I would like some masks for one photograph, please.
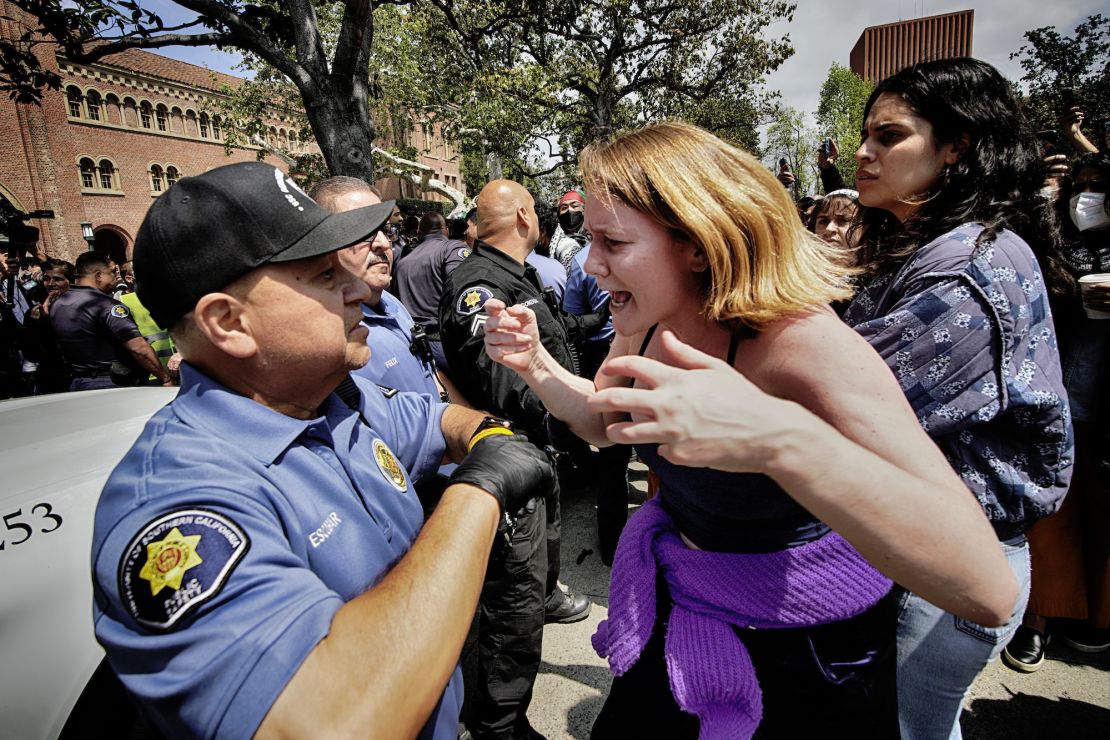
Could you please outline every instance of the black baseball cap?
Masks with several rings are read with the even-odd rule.
[[[158,325],[169,328],[193,308],[203,295],[221,290],[240,277],[263,264],[292,261],[327,254],[365,239],[382,227],[395,207],[392,201],[334,214],[316,203],[279,168],[260,162],[245,162],[217,168],[198,176],[183,178],[160,196],[149,209],[135,239],[133,261],[138,297]]]

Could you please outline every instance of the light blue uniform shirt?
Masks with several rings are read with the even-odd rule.
[[[386,387],[401,390],[428,393],[438,397],[439,391],[434,379],[434,370],[431,364],[414,355],[411,348],[415,323],[410,313],[398,299],[386,291],[382,293],[378,311],[363,304],[363,323],[369,330],[367,343],[372,352],[368,364],[352,373]]]
[[[572,258],[567,277],[566,291],[563,300],[563,309],[566,313],[579,315],[599,312],[609,298],[609,293],[599,288],[595,277],[585,272],[584,265],[592,245],[588,244]],[[588,341],[610,341],[615,333],[610,319],[598,333],[586,340]]]
[[[526,258],[525,262],[536,270],[544,287],[553,289],[558,303],[562,304],[567,282],[567,271],[558,260],[541,255],[533,251]]]
[[[377,584],[410,547],[423,521],[411,481],[438,465],[446,448],[439,423],[445,406],[431,396],[399,392],[387,398],[380,389],[356,377],[361,396],[356,413],[333,393],[321,407],[322,417],[307,421],[285,416],[233,392],[184,363],[180,395],[151,418],[136,443],[110,476],[97,507],[93,543],[95,632],[116,672],[167,736],[249,738],[305,658],[326,634],[338,608]],[[455,738],[462,697],[461,673],[457,669],[421,737]]]

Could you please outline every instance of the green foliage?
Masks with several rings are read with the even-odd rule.
[[[833,62],[821,89],[817,114],[818,136],[812,147],[828,136],[835,140],[840,151],[836,164],[845,182],[850,184],[855,182],[856,164],[852,155],[858,147],[863,123],[863,111],[867,100],[874,88],[873,84],[857,76],[850,69]]]
[[[579,151],[590,142],[649,121],[671,118],[689,119],[751,148],[756,144],[755,126],[762,103],[758,83],[792,53],[788,39],[766,39],[762,33],[769,24],[792,16],[794,5],[781,0],[757,4],[742,0],[572,0],[548,5],[490,0],[428,0],[399,13],[415,29],[402,38],[421,40],[420,58],[435,60],[424,66],[440,83],[425,105],[452,118],[464,154],[488,165],[491,156],[503,165],[505,175],[521,178],[559,169],[572,170]]]
[[[777,174],[779,170],[779,159],[785,157],[795,177],[793,192],[795,198],[815,192],[819,179],[816,165],[815,144],[818,140],[817,131],[808,124],[806,114],[791,107],[779,105],[771,111],[766,132],[763,161]]]
[[[1055,27],[1047,26],[1031,30],[1024,34],[1027,43],[1010,56],[1019,60],[1024,72],[1022,79],[1027,92],[1024,102],[1026,114],[1036,129],[1057,129],[1057,116],[1066,109],[1062,91],[1069,89],[1074,91],[1077,104],[1084,110],[1088,122],[1110,117],[1110,18],[1095,13],[1077,25],[1072,36],[1061,35]],[[1087,137],[1094,141],[1098,138],[1093,133]]]
[[[233,92],[226,115],[234,144],[264,134],[263,122],[275,109],[291,119],[301,114],[301,139],[315,138],[331,172],[365,177],[373,173],[369,138],[375,135],[374,121],[383,123],[378,136],[393,146],[409,146],[414,125],[437,124],[460,151],[462,171],[471,190],[493,172],[524,180],[561,168],[571,173],[579,151],[590,142],[649,121],[671,118],[690,120],[753,150],[757,144],[755,127],[767,102],[759,88],[765,76],[793,53],[788,37],[768,38],[764,31],[774,22],[791,19],[795,6],[787,0],[572,0],[547,5],[531,0],[382,0],[366,2],[315,0],[310,4],[257,0],[174,0],[176,4],[200,12],[196,20],[168,29],[157,15],[141,9],[139,0],[84,0],[75,8],[66,0],[12,0],[37,15],[46,30],[77,61],[92,61],[110,49],[212,44],[241,49],[255,78]],[[24,62],[24,75],[42,82]],[[89,44],[110,34],[112,43]]]
[[[454,205],[450,203],[411,198],[400,198],[396,200],[396,205],[406,217],[414,215],[418,217],[429,211],[435,211],[446,217]]]

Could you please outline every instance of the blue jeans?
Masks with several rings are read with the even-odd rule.
[[[1028,544],[1023,540],[1017,545],[1000,544],[1018,581],[1019,597],[1008,623],[998,628],[985,627],[948,613],[910,592],[903,593],[897,633],[897,680],[900,728],[903,740],[958,740],[962,739],[959,718],[968,689],[988,662],[997,658],[1022,620],[1030,590],[1030,565]]]
[[[119,387],[112,380],[110,376],[104,375],[105,376],[83,377],[76,377],[72,379],[69,389],[71,391],[80,391]]]

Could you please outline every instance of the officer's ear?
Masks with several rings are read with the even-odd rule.
[[[233,358],[244,359],[254,356],[258,350],[258,345],[252,334],[245,314],[243,302],[236,296],[226,293],[210,293],[199,299],[194,310],[194,323],[198,330],[213,347]]]

